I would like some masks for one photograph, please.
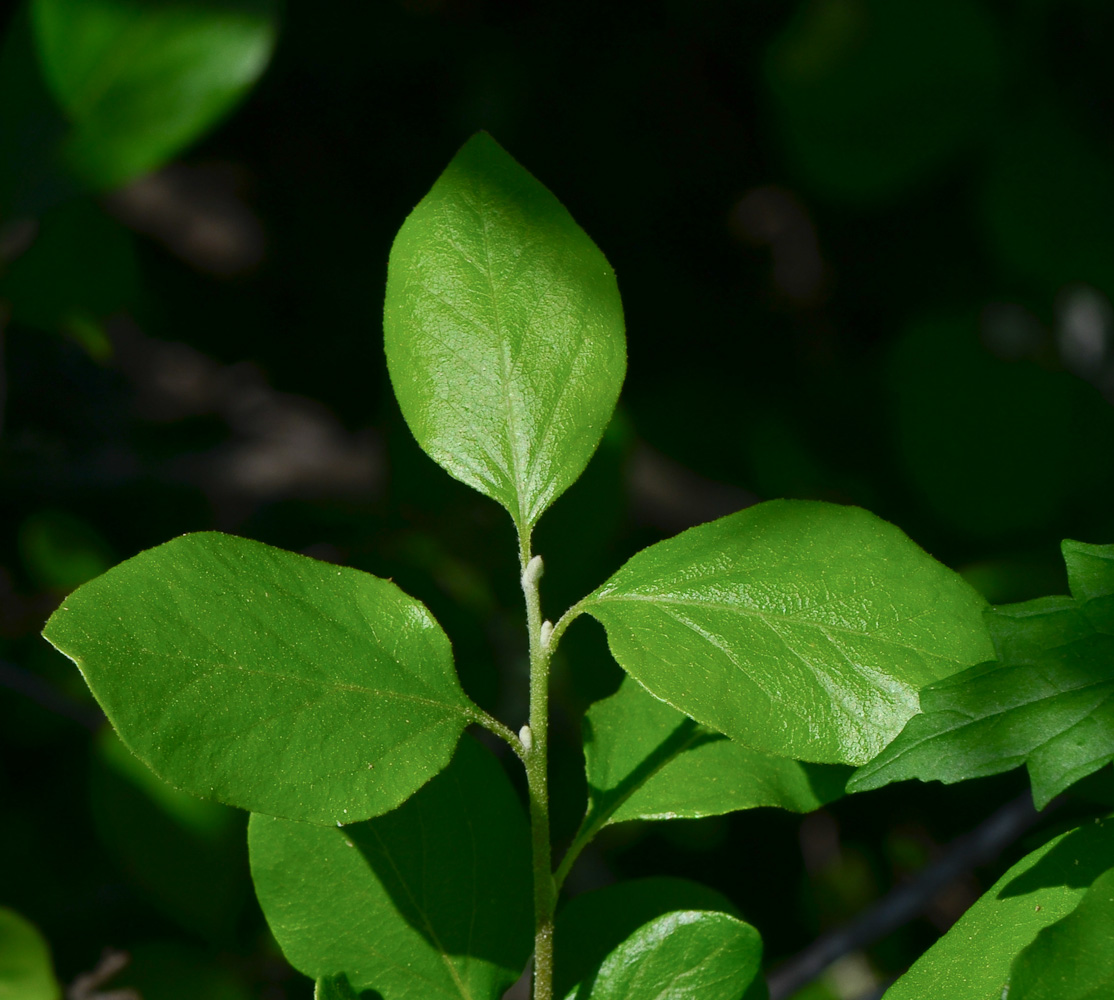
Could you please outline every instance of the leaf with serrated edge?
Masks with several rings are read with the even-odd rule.
[[[986,892],[885,994],[885,1000],[1000,1000],[1008,980],[1012,960],[1045,928],[1063,918],[1075,908],[1095,879],[1114,864],[1114,821],[1109,819],[1088,824],[1058,837],[1026,856]]]
[[[1034,800],[1039,809],[1070,785],[1114,760],[1114,593],[1114,546],[1095,546],[1065,540],[1063,547],[1073,597],[1043,598],[996,608],[986,614],[999,659],[929,686],[921,692],[921,711],[883,752],[854,775],[848,787],[855,792],[910,778],[954,782],[998,773],[1026,764],[1029,770]]]
[[[0,907],[0,997],[16,1000],[61,1000],[62,989],[54,974],[48,946],[38,930],[27,920],[11,909]]]
[[[649,691],[682,712],[756,750],[813,762],[862,764],[880,750],[918,709],[918,688],[987,658],[992,648],[981,618],[985,602],[956,574],[934,560],[894,526],[861,509],[807,501],[769,501],[687,531],[640,552],[578,607],[603,623],[614,659]]]
[[[533,932],[529,833],[524,813],[506,775],[491,753],[466,736],[450,766],[397,810],[359,824],[333,829],[253,815],[249,827],[249,853],[257,894],[272,931],[291,964],[312,978],[345,972],[354,991],[373,989],[385,1000],[497,1000],[520,975],[532,948]]]
[[[450,474],[502,504],[524,532],[580,474],[596,448],[613,411],[626,368],[623,313],[614,274],[604,256],[553,195],[483,132],[467,142],[402,226],[390,253],[384,318],[385,348],[391,381],[405,419],[421,447]]]
[[[764,806],[777,807],[797,812],[809,812],[841,796],[849,769],[839,765],[808,764],[752,750],[700,725],[645,691],[634,679],[627,676],[615,694],[591,706],[584,720],[584,747],[590,804],[585,825],[603,825],[636,819],[697,818]]]
[[[218,532],[177,538],[126,561],[72,593],[46,624],[45,638],[75,662],[126,745],[159,775],[180,789],[261,813],[323,823],[355,821],[393,809],[447,764],[463,729],[480,712],[460,689],[448,640],[426,608],[387,580]]]

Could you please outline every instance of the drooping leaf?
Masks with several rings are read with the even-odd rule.
[[[795,759],[833,763],[863,763],[879,751],[918,709],[918,688],[987,658],[992,648],[982,621],[983,600],[957,575],[931,558],[896,527],[860,509],[807,501],[769,501],[690,530],[640,552],[579,606],[604,624],[611,650],[619,664],[648,690],[678,710],[751,748]]]
[[[126,745],[164,779],[182,790],[257,812],[315,822],[351,822],[393,809],[447,764],[461,733],[477,711],[458,685],[448,640],[427,610],[388,581],[234,536],[201,532],[181,537],[135,556],[72,593],[46,624],[45,638],[75,662]]]
[[[1114,867],[1097,878],[1071,913],[1056,923],[1041,930],[1034,941],[1019,954],[1012,965],[1009,1000],[1097,1000],[1114,995]]]
[[[652,877],[624,881],[574,897],[558,911],[555,923],[554,952],[557,957],[554,984],[554,996],[564,997],[574,986],[589,979],[609,955],[641,927],[670,912],[686,910],[713,911],[738,917],[738,912],[729,900],[720,893],[697,882],[674,877]]]
[[[390,254],[384,320],[386,356],[392,383],[404,417],[421,447],[450,474],[504,505],[521,529],[529,529],[543,512],[584,470],[612,414],[626,368],[622,309],[614,274],[600,251],[553,195],[505,152],[487,133],[480,133],[469,140],[401,228]]]
[[[595,973],[567,995],[567,1000],[678,1000],[738,1000],[759,974],[762,951],[761,937],[753,927],[725,913],[677,910],[642,926],[610,953]]]
[[[473,740],[464,738],[451,765],[394,812],[354,825],[330,829],[253,814],[249,827],[249,851],[257,893],[268,922],[290,963],[313,978],[345,972],[354,991],[373,989],[385,1000],[445,997],[496,1000],[520,975],[532,948],[533,928],[529,832],[521,806],[498,762]]]
[[[1088,824],[1052,840],[1017,863],[961,917],[959,921],[911,967],[885,994],[886,1000],[1000,1000],[1009,977],[1011,961],[1045,928],[1055,923],[1075,909],[1094,880],[1114,864],[1114,822],[1107,820]]]
[[[0,1000],[61,1000],[63,990],[54,975],[48,945],[40,933],[31,923],[9,908],[0,907]]]
[[[646,692],[633,678],[626,677],[616,694],[593,705],[585,715],[584,746],[590,807],[584,824],[599,826],[635,819],[696,818],[763,806],[772,806],[805,813],[841,796],[849,770],[843,766],[807,764],[749,749],[694,721]]]
[[[159,0],[32,0],[32,17],[41,69],[50,89],[73,125],[65,151],[69,166],[88,184],[97,188],[114,187],[163,164],[219,120],[245,95],[267,66],[277,33],[275,5],[269,0],[238,0],[216,4],[187,0],[172,3]]]
[[[854,775],[849,785],[855,792],[910,778],[951,782],[1002,772],[1026,763],[1031,777],[1034,801],[1040,809],[1060,791],[1114,759],[1114,545],[1088,545],[1068,540],[1062,544],[1073,597],[1049,597],[996,608],[986,615],[999,658],[927,687],[921,693],[921,711],[883,752]]]

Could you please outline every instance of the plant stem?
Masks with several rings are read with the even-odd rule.
[[[549,644],[544,640],[538,583],[542,572],[541,558],[531,555],[529,533],[520,533],[520,560],[529,634],[530,682],[529,737],[522,739],[529,794],[534,889],[535,933],[533,1000],[553,1000],[553,918],[556,901],[556,890],[553,876],[550,837],[547,760]]]

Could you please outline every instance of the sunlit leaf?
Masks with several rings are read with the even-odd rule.
[[[0,1000],[61,1000],[63,990],[54,975],[47,943],[33,925],[11,909],[0,907]]]

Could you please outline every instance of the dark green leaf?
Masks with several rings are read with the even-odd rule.
[[[315,985],[314,1000],[359,1000],[359,995],[351,986],[345,974],[319,978]]]
[[[698,911],[680,911],[666,914],[639,928],[606,958],[595,974],[568,994],[568,1000],[678,1000],[738,1000],[759,974],[762,951],[761,937],[753,927],[725,913]]]
[[[532,949],[533,927],[529,834],[523,812],[499,763],[483,748],[466,737],[451,765],[396,811],[356,825],[332,829],[254,815],[248,830],[253,877],[264,913],[288,960],[312,978],[345,972],[354,990],[375,989],[386,1000],[445,997],[496,1000],[519,976]]]
[[[51,91],[73,124],[66,151],[69,164],[86,183],[98,188],[115,187],[164,163],[220,119],[238,102],[266,68],[276,37],[275,10],[270,0],[213,3],[193,2],[165,3],[159,0],[32,0],[32,15],[41,68]]]
[[[588,979],[611,952],[640,927],[671,911],[686,910],[715,911],[738,916],[738,912],[728,899],[711,888],[685,879],[666,877],[655,877],[629,880],[574,897],[558,913],[555,925],[555,946],[556,964],[554,994],[562,998],[577,984]]]
[[[585,715],[584,746],[590,806],[585,824],[599,826],[634,819],[694,818],[771,805],[797,812],[808,812],[842,795],[848,769],[840,766],[807,764],[751,750],[696,722],[646,692],[637,682],[627,676],[616,694],[593,705]]]
[[[1063,547],[1073,597],[1050,597],[996,608],[986,616],[1000,658],[923,689],[921,696],[922,711],[880,755],[855,774],[849,785],[855,792],[910,778],[951,782],[1002,772],[1025,763],[1029,768],[1035,804],[1040,807],[1065,788],[1114,759],[1114,545],[1101,546],[1065,541]]]
[[[992,650],[982,619],[983,601],[960,577],[928,556],[897,528],[861,509],[804,501],[771,501],[692,529],[640,552],[580,605],[604,624],[615,660],[651,692],[680,711],[754,749],[803,760],[861,764],[877,753],[918,709],[918,688],[986,658]]]
[[[54,975],[47,943],[33,925],[11,909],[0,907],[0,999],[5,1000],[61,1000],[62,990]]]
[[[1023,858],[990,889],[960,919],[886,994],[884,1000],[1001,1000],[1014,957],[1031,943],[1038,932],[1062,919],[1077,906],[1094,880],[1114,864],[1114,821],[1096,821],[1057,838]]]
[[[135,556],[71,594],[48,622],[43,635],[76,663],[127,746],[162,777],[180,789],[258,812],[317,822],[352,822],[393,809],[448,763],[461,732],[478,711],[459,688],[448,640],[427,610],[388,581],[232,536],[203,532],[182,537]]]
[[[613,411],[625,370],[625,344],[621,303],[613,271],[600,251],[552,194],[508,155],[488,134],[479,132],[459,153],[401,228],[390,254],[384,320],[386,353],[390,375],[402,412],[420,446],[452,475],[502,504],[524,531],[580,475],[597,446]]]

